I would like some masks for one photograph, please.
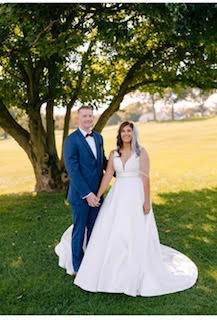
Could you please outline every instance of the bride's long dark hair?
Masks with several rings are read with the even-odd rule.
[[[133,138],[131,142],[131,146],[134,151],[135,151],[138,156],[140,155],[140,150],[139,146],[135,132],[134,124],[132,122],[126,121],[122,123],[121,124],[118,130],[117,141],[117,151],[120,157],[121,155],[121,151],[120,151],[123,146],[123,141],[121,137],[121,133],[124,127],[129,126],[130,126],[133,132]]]

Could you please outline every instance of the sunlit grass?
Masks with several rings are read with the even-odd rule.
[[[217,117],[202,121],[154,123],[138,124],[140,139],[140,143],[145,146],[149,153],[151,162],[151,168],[152,186],[153,196],[158,190],[163,190],[167,191],[188,189],[188,190],[204,188],[208,186],[216,185],[217,177]],[[12,139],[0,140],[0,194],[5,194],[13,192],[28,192],[34,190],[34,176],[32,168],[28,158],[22,148]],[[102,133],[104,141],[106,155],[108,156],[110,151],[116,147],[117,126],[105,128]],[[62,132],[57,131],[56,135],[58,152],[61,153]]]

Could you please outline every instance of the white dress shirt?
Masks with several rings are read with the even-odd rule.
[[[90,133],[90,131],[88,132],[85,131],[79,127],[79,129],[85,138],[91,149],[96,159],[97,159],[97,153],[95,141],[93,137],[89,136],[86,139],[86,134],[89,133]],[[92,192],[90,193],[81,199],[84,199],[88,197]]]
[[[92,151],[96,159],[97,159],[97,151],[95,141],[93,137],[89,136],[86,139],[86,134],[91,132],[92,131],[87,132],[83,130],[79,127],[79,129],[84,136]]]

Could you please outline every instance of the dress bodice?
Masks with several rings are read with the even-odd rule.
[[[113,160],[113,166],[116,172],[116,176],[117,178],[124,177],[139,177],[139,156],[137,156],[135,152],[134,152],[126,162],[125,165],[123,163],[117,151],[114,151]]]

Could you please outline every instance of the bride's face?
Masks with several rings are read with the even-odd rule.
[[[124,127],[121,131],[121,138],[124,143],[130,143],[132,140],[133,135],[133,131],[131,127],[128,125]]]

